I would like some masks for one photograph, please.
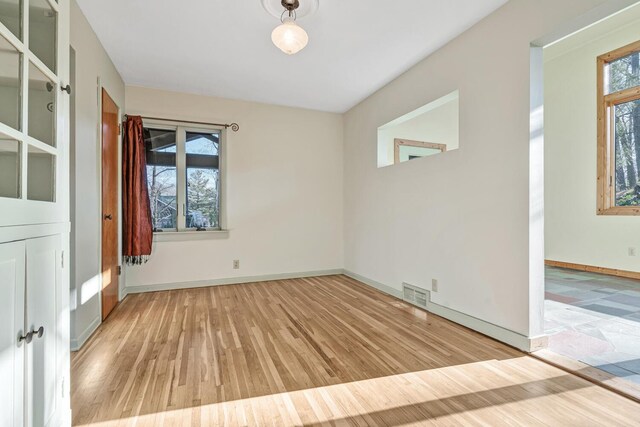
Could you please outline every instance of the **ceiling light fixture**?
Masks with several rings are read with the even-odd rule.
[[[273,30],[271,38],[275,46],[288,55],[293,55],[305,48],[309,40],[308,33],[295,22],[297,17],[296,9],[300,7],[299,0],[281,0],[281,4],[285,9],[280,18],[282,23]]]

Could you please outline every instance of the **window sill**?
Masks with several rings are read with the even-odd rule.
[[[599,209],[597,212],[597,215],[602,216],[640,216],[640,207],[636,206],[614,206],[616,207],[611,207],[603,209]]]
[[[153,242],[172,242],[185,241],[206,240],[225,239],[229,237],[229,230],[213,230],[209,231],[183,231],[155,232],[153,235]]]

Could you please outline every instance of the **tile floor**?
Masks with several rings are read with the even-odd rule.
[[[549,349],[555,352],[593,366],[630,381],[640,384],[640,281],[598,274],[551,267],[547,267],[545,285],[545,331],[549,336]]]

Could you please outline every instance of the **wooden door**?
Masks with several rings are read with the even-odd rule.
[[[26,343],[18,338],[25,335],[24,321],[25,275],[25,245],[24,241],[0,244],[0,326],[0,350],[0,393],[0,404],[4,406],[0,414],[0,426],[24,426],[24,377],[24,354]]]
[[[59,350],[58,345],[69,345],[65,342],[58,342],[59,334],[57,326],[58,318],[61,313],[58,309],[58,297],[61,285],[61,235],[54,235],[46,237],[26,240],[26,330],[31,332],[31,342],[26,345],[27,359],[26,380],[27,394],[27,421],[25,425],[29,427],[49,426],[55,423],[55,416],[57,409],[57,389],[59,391],[57,357]]]
[[[106,318],[118,303],[118,278],[119,274],[118,237],[119,212],[118,205],[118,132],[119,126],[118,107],[103,88],[102,93],[102,244],[102,320]]]

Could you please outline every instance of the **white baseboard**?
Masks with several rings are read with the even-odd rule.
[[[70,343],[71,351],[78,351],[84,344],[87,340],[100,325],[101,324],[101,320],[100,316],[96,317],[91,323],[79,336],[75,338],[71,337]]]
[[[500,341],[525,352],[533,352],[547,347],[548,339],[546,335],[534,337],[529,337],[505,328],[452,309],[438,304],[431,301],[431,291],[425,290],[428,294],[427,305],[427,311]],[[396,289],[352,272],[345,270],[344,274],[367,285],[397,298],[402,299],[402,291]]]
[[[139,285],[128,285],[122,290],[123,297],[129,294],[171,290],[184,289],[206,287],[228,285],[268,281],[322,276],[343,274],[343,269],[333,269],[331,270],[326,270],[303,272],[276,274],[216,279],[185,282]]]
[[[529,337],[505,328],[438,304],[431,301],[431,294],[429,291],[429,296],[427,310],[432,313],[445,318],[459,324],[488,336],[523,351],[530,353],[547,347],[548,339],[546,335],[534,337]]]
[[[370,279],[353,272],[347,270],[343,270],[343,274],[376,289],[384,293],[388,294],[397,298],[402,299],[402,291],[391,287],[376,281]]]

